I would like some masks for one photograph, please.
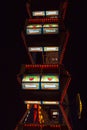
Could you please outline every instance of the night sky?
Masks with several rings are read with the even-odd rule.
[[[1,78],[1,107],[1,125],[2,129],[0,130],[14,130],[15,127],[18,121],[20,120],[26,109],[26,107],[23,102],[23,100],[20,95],[21,88],[18,84],[16,77],[17,73],[20,71],[20,67],[22,63],[27,63],[27,57],[26,52],[22,43],[22,40],[20,34],[24,24],[25,20],[25,12],[26,14],[25,7],[25,2],[26,1],[22,0],[6,2],[4,0],[3,6],[4,4],[4,10],[2,7],[2,12],[3,12],[2,16],[3,22],[1,23],[4,23],[2,27],[3,31],[2,30],[3,35],[2,39],[0,52],[1,52],[0,72]],[[80,0],[75,0],[69,2],[69,6],[68,8],[66,17],[65,22],[66,27],[68,28],[70,32],[70,36],[68,44],[66,50],[64,58],[63,63],[66,69],[70,72],[72,79],[70,86],[68,91],[70,100],[71,101],[78,91],[81,95],[81,97],[83,104],[83,106],[82,119],[77,122],[79,122],[77,128],[77,129],[85,130],[87,111],[86,84],[86,76],[85,76],[87,71],[86,66],[87,65],[86,60],[86,53],[87,51],[86,46],[87,42],[86,29],[86,9],[84,0],[83,3]],[[76,125],[77,121],[76,123],[74,123]],[[75,122],[75,118],[74,121]]]

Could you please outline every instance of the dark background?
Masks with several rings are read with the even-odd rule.
[[[1,89],[0,93],[1,97],[1,101],[0,106],[1,110],[0,119],[1,117],[1,122],[0,124],[1,130],[14,130],[15,127],[19,120],[20,120],[26,109],[26,106],[24,105],[22,97],[20,95],[21,88],[18,84],[16,77],[16,75],[19,71],[20,69],[21,63],[27,63],[27,57],[20,34],[24,24],[26,13],[25,8],[25,1],[23,0],[18,0],[13,1],[3,1],[1,10],[1,42],[0,47],[1,45],[0,52],[0,72],[1,78],[0,76],[1,82]],[[76,122],[75,116],[72,111],[74,125],[76,130],[86,130],[86,121],[87,111],[86,82],[86,71],[87,73],[86,64],[87,66],[86,59],[87,52],[86,45],[87,41],[86,37],[86,10],[87,12],[86,6],[86,2],[84,1],[74,0],[76,1],[69,1],[69,3],[66,17],[65,22],[66,27],[69,29],[70,33],[69,43],[68,44],[66,50],[65,56],[63,62],[65,66],[65,67],[70,73],[72,77],[72,80],[68,91],[70,100],[72,103],[72,101],[78,91],[81,95],[81,99],[83,103],[83,106],[82,119]]]

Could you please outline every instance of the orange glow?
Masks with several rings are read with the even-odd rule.
[[[30,107],[30,104],[27,104],[27,109],[31,108]]]
[[[38,19],[39,18],[35,19],[28,19],[28,23],[43,23],[48,22],[46,23],[53,22],[59,22],[59,19],[57,18],[44,18],[40,19],[42,18]]]
[[[37,108],[37,104],[34,104],[34,108],[38,109]]]
[[[46,64],[48,65],[25,65],[26,70],[27,69],[36,68],[58,68],[58,64],[53,64],[55,65],[51,64],[53,65]]]

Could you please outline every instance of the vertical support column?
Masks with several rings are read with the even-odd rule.
[[[65,112],[63,107],[60,103],[60,109],[62,113],[66,123],[69,130],[72,130],[71,126],[69,122]]]

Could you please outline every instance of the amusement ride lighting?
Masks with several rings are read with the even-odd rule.
[[[33,16],[45,16],[45,11],[34,11],[32,12]]]
[[[46,52],[47,51],[59,51],[59,47],[44,47],[44,51]]]
[[[39,101],[24,101],[25,104],[41,104],[41,102]]]
[[[25,65],[26,70],[27,69],[32,68],[49,68],[47,69],[54,68],[58,68],[59,65],[57,64],[51,64],[53,65],[49,64],[45,65],[41,65],[37,64],[39,65]]]
[[[35,84],[31,84],[29,85],[25,84],[25,88],[36,88],[36,85]]]
[[[52,22],[50,23],[55,22],[59,22],[59,19],[57,18],[44,18],[42,19],[30,19],[29,18],[28,23],[43,23],[48,22],[46,23]]]
[[[43,101],[43,104],[55,105],[58,105],[60,103],[57,101]]]
[[[54,85],[47,85],[49,84],[46,85],[45,83],[44,88],[56,88],[56,87],[55,83]]]
[[[29,47],[29,51],[31,52],[38,51],[42,51],[42,47]]]

